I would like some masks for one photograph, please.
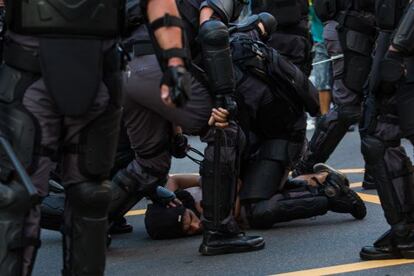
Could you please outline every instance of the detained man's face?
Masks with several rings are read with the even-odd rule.
[[[193,211],[189,209],[186,209],[183,216],[183,230],[186,234],[191,235],[193,235],[201,233],[202,229],[201,221]]]

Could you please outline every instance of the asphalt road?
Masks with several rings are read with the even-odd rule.
[[[130,234],[115,236],[108,253],[106,275],[250,275],[270,275],[291,272],[295,275],[319,275],[334,274],[365,275],[414,275],[414,261],[402,261],[361,262],[358,255],[361,246],[370,244],[387,229],[380,205],[376,203],[367,202],[368,215],[363,221],[355,221],[350,215],[331,213],[320,217],[279,224],[271,230],[263,231],[252,231],[248,234],[261,234],[266,240],[266,246],[264,250],[251,253],[206,257],[200,256],[197,251],[201,236],[165,241],[153,241],[148,238],[144,228],[142,215],[128,217],[129,222],[134,225],[134,231]],[[62,264],[60,240],[60,233],[49,231],[43,231],[42,236],[43,244],[39,252],[33,275],[37,276],[52,275],[59,275]],[[348,134],[327,163],[337,168],[348,169],[363,169],[363,161],[359,149],[359,133],[353,132]],[[375,196],[366,198],[371,201],[376,202],[375,191],[364,191],[358,184],[364,176],[360,171],[348,175],[356,191]],[[197,166],[187,159],[185,160],[176,160],[173,165],[173,172],[197,172]],[[141,202],[135,209],[145,208],[147,202]],[[201,144],[195,140],[191,140],[192,144],[201,149]],[[407,146],[408,155],[414,154],[412,148]]]

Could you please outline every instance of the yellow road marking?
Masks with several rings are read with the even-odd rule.
[[[380,204],[380,200],[378,196],[376,195],[367,194],[363,193],[357,193],[361,198],[363,201],[377,204]]]
[[[328,267],[297,271],[288,273],[278,274],[273,274],[280,276],[306,276],[327,275],[341,273],[345,273],[363,270],[393,266],[400,265],[409,264],[413,264],[414,260],[402,259],[396,260],[390,260],[374,261],[360,262],[341,265],[332,266]]]
[[[339,169],[340,172],[347,174],[360,174],[364,173],[365,170],[362,168],[351,168],[347,169]]]
[[[128,212],[125,216],[133,216],[144,215],[146,211],[146,209],[140,209],[136,210],[132,210]]]
[[[355,188],[362,187],[362,182],[354,182],[356,183],[351,183],[350,186],[351,188]]]

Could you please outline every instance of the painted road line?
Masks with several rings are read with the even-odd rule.
[[[367,194],[363,193],[357,193],[361,198],[363,201],[371,203],[380,204],[380,200],[378,196],[376,195]]]
[[[128,212],[125,216],[133,216],[144,215],[146,211],[146,209],[140,209],[136,210],[132,210]]]
[[[365,170],[362,168],[346,168],[342,169],[339,169],[337,170],[345,174],[360,174],[364,173]],[[170,176],[174,176],[189,175],[199,176],[199,173],[173,173],[175,174],[170,174]]]
[[[364,262],[360,262],[341,265],[312,269],[292,272],[280,274],[273,274],[280,276],[307,276],[326,275],[351,272],[364,270],[378,268],[388,267],[392,266],[410,264],[414,264],[414,260],[402,259],[396,260],[371,261]]]
[[[343,169],[339,169],[337,170],[345,174],[361,174],[365,172],[366,171],[362,168],[352,168],[346,169],[347,168]]]
[[[351,183],[350,186],[352,188],[357,188],[362,187],[362,182],[354,182],[356,183]]]

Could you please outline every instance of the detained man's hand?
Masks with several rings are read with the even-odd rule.
[[[229,111],[223,108],[217,108],[219,109],[213,108],[212,111],[211,116],[208,123],[210,126],[214,126],[223,129],[228,127],[229,123],[228,118],[230,114]]]

